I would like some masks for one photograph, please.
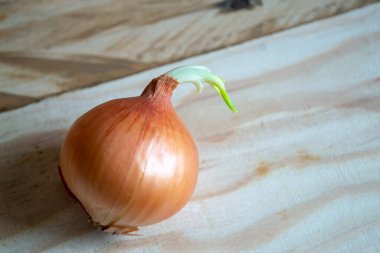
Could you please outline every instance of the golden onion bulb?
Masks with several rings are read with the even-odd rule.
[[[60,155],[60,171],[62,179],[68,189],[82,205],[90,217],[93,224],[105,231],[113,233],[124,234],[137,230],[137,227],[154,224],[170,217],[180,210],[188,201],[194,191],[198,175],[198,153],[194,140],[185,125],[175,112],[171,103],[172,92],[180,82],[194,82],[200,90],[204,81],[211,84],[221,95],[231,109],[236,111],[225,90],[222,79],[214,75],[206,68],[199,66],[185,66],[173,70],[151,81],[140,96],[136,97],[117,99],[104,103],[92,109],[76,120],[66,136]]]

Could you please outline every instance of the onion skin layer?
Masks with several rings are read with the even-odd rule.
[[[185,125],[175,112],[171,103],[171,93],[179,83],[168,75],[164,75],[152,80],[140,97],[118,99],[107,102],[92,109],[77,119],[69,131],[64,142],[60,156],[60,165],[62,178],[68,188],[83,206],[90,216],[93,223],[110,232],[117,233],[127,233],[133,230],[138,226],[150,225],[164,220],[178,212],[188,201],[194,191],[198,175],[198,152],[194,141]]]

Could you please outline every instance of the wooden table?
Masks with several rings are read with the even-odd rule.
[[[133,6],[133,2],[120,6],[121,1],[65,2],[56,0],[49,3],[43,0],[24,4],[3,2],[0,6],[2,12],[0,55],[1,101],[4,112],[0,113],[0,252],[309,252],[380,252],[380,4],[367,1],[319,1],[320,13],[311,17],[306,15],[312,7],[292,1],[263,1],[262,7],[234,12],[216,9],[211,1],[194,1],[191,5],[182,0],[167,6],[155,4]],[[138,95],[150,80],[172,68],[183,64],[199,64],[207,66],[227,80],[226,85],[238,109],[238,114],[231,113],[212,89],[206,89],[198,96],[191,85],[181,85],[175,92],[172,100],[176,110],[188,126],[198,145],[200,157],[200,174],[196,190],[190,202],[175,216],[158,224],[141,228],[137,236],[117,236],[93,230],[81,208],[65,191],[60,181],[56,167],[62,142],[68,128],[76,118],[99,103],[115,98]],[[223,17],[239,22],[251,29],[244,38],[241,33],[221,38],[213,38],[209,32],[198,33],[205,22],[219,37],[222,33],[212,19],[213,14],[221,26],[229,31]],[[146,20],[137,15],[129,17],[116,10],[129,7],[154,12]],[[170,35],[149,34],[160,27],[176,32]],[[267,21],[283,10],[290,10],[281,16],[284,22]],[[100,14],[115,11],[115,20],[109,20]],[[294,28],[285,29],[320,17],[324,19]],[[36,28],[48,30],[35,35],[24,30]],[[87,19],[92,22],[75,25],[73,20]],[[326,17],[354,8],[358,9],[332,17]],[[259,23],[262,27],[260,32],[252,32]],[[99,18],[84,14],[99,13]],[[127,54],[138,45],[142,45],[131,54]],[[278,2],[278,13],[273,12]],[[208,53],[202,53],[219,48],[224,48]],[[244,41],[236,46],[224,47]],[[169,52],[162,52],[169,45]],[[257,20],[247,24],[246,20]]]

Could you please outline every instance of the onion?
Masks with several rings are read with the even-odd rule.
[[[76,120],[66,136],[60,155],[60,172],[62,180],[67,188],[82,205],[90,217],[90,221],[102,230],[113,233],[124,234],[137,230],[137,227],[157,223],[175,214],[186,204],[193,192],[197,181],[198,171],[198,155],[196,145],[187,128],[175,112],[171,103],[172,92],[180,82],[190,82],[195,84],[200,92],[203,86],[203,82],[207,82],[219,92],[231,110],[236,111],[226,92],[222,79],[212,74],[209,69],[199,66],[184,66],[173,70],[151,81],[140,96],[112,100],[97,106],[86,113]]]

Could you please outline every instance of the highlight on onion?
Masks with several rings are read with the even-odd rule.
[[[237,112],[224,87],[224,80],[214,74],[207,68],[201,66],[191,65],[174,69],[152,80],[146,87],[140,96],[112,100],[97,106],[86,113],[76,120],[68,132],[61,150],[59,170],[62,180],[66,187],[82,205],[90,217],[89,220],[97,227],[104,231],[119,234],[125,234],[138,230],[138,227],[154,224],[168,218],[177,212],[187,203],[193,192],[197,181],[198,173],[198,153],[194,140],[185,125],[175,112],[171,103],[171,96],[174,89],[181,83],[192,83],[196,85],[198,92],[202,91],[204,82],[210,84],[221,96],[232,111]]]

